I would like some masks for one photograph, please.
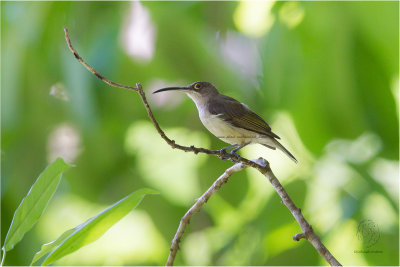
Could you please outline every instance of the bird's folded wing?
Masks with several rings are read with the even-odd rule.
[[[210,103],[209,108],[210,113],[214,115],[218,115],[220,118],[234,126],[258,133],[266,135],[275,138],[280,139],[280,137],[271,131],[270,126],[259,116],[253,112],[245,105],[228,96],[224,96],[224,98],[219,101],[214,101]]]

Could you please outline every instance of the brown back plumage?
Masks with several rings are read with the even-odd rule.
[[[247,106],[228,96],[220,94],[218,96],[213,98],[209,100],[208,105],[209,112],[214,115],[220,114],[220,118],[236,127],[242,128],[250,131],[269,136],[275,138],[280,139],[280,137],[271,131],[271,127],[259,116],[255,113],[250,110]]]

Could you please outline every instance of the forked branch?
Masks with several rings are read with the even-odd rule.
[[[152,112],[140,83],[136,83],[136,87],[128,86],[111,81],[100,74],[84,61],[72,45],[68,34],[68,30],[64,27],[65,37],[69,48],[74,55],[76,59],[80,61],[89,71],[104,82],[111,86],[136,91],[140,96],[149,117],[159,134],[171,147],[187,152],[192,152],[196,154],[201,153],[217,156],[221,159],[229,159],[237,163],[230,168],[220,177],[216,181],[203,195],[185,215],[182,219],[177,232],[173,240],[167,264],[172,266],[178,249],[180,240],[184,232],[186,226],[192,215],[199,210],[209,197],[216,192],[223,183],[235,172],[247,167],[253,167],[266,176],[282,200],[283,204],[287,207],[302,229],[302,233],[294,235],[293,239],[297,241],[303,238],[309,241],[323,258],[332,266],[342,266],[323,244],[318,236],[307,221],[291,199],[283,187],[273,173],[267,161],[261,158],[255,162],[234,154],[221,150],[212,150],[191,146],[183,146],[175,143],[175,141],[166,136],[163,130],[161,129]]]

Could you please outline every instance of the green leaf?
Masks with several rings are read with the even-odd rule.
[[[48,203],[52,197],[61,179],[62,173],[72,165],[65,163],[63,159],[57,158],[54,162],[47,166],[47,167],[39,176],[27,194],[24,198],[15,212],[11,225],[7,234],[3,248],[4,251],[9,251],[23,238],[24,234],[30,230],[42,215]]]
[[[62,241],[60,245],[55,248],[47,257],[44,261],[42,265],[46,266],[63,257],[96,240],[102,236],[105,232],[126,215],[139,204],[146,194],[157,194],[157,191],[145,188],[136,191],[112,205],[94,217],[93,217],[82,224],[66,232],[53,242],[57,242],[62,239],[63,235],[72,230],[74,230],[72,234],[71,234]]]
[[[48,253],[58,246],[68,237],[77,229],[75,228],[73,228],[66,231],[56,239],[50,242],[43,245],[42,246],[40,251],[35,254],[30,265],[32,266],[35,263],[41,258]]]

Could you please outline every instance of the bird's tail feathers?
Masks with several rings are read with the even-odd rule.
[[[283,152],[292,160],[296,163],[298,163],[297,159],[281,144],[277,140],[273,139],[273,143],[275,144],[276,148],[280,149]],[[265,145],[264,146],[271,148],[271,146]]]

